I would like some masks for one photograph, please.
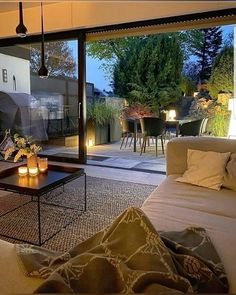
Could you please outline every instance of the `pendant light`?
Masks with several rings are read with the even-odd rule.
[[[48,76],[48,71],[45,65],[45,53],[44,49],[45,51],[44,42],[44,36],[43,19],[43,5],[41,1],[41,34],[42,38],[41,49],[41,66],[39,70],[38,69],[38,74],[40,77],[41,78],[47,78]]]
[[[19,24],[16,28],[16,32],[18,36],[24,38],[22,37],[26,37],[27,29],[24,24],[23,21],[23,11],[22,2],[19,2]]]

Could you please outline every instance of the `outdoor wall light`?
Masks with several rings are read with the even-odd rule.
[[[94,146],[93,141],[91,138],[88,140],[88,142],[87,146],[90,147]]]
[[[47,78],[48,76],[48,71],[45,65],[45,52],[44,39],[44,35],[43,18],[43,6],[41,1],[41,34],[42,38],[41,49],[41,66],[39,70],[38,69],[38,74],[40,78]]]
[[[22,2],[19,2],[19,24],[16,28],[16,32],[18,36],[24,38],[22,37],[26,37],[27,29],[24,24],[23,21],[23,11]]]
[[[169,115],[169,120],[172,121],[174,121],[176,116],[176,111],[174,110],[169,110],[168,117]]]

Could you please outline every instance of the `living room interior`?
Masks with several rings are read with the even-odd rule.
[[[94,103],[94,98],[100,98],[102,107],[109,101],[119,106],[119,98],[107,95],[103,98],[94,84],[86,79],[86,49],[89,42],[158,34],[231,25],[235,25],[236,1],[91,1],[8,1],[0,3],[0,134],[1,138],[0,183],[0,290],[5,294],[38,293],[157,293],[165,292],[236,293],[235,241],[236,219],[235,207],[236,203],[236,107],[234,89],[225,94],[220,91],[215,109],[225,100],[228,118],[227,132],[222,137],[206,131],[208,118],[193,121],[176,119],[177,113],[170,106],[165,121],[161,116],[145,115],[138,120],[133,116],[131,130],[119,117],[105,128],[90,122],[88,105]],[[63,72],[57,72],[48,62],[49,53],[56,45],[61,51],[62,71],[67,72],[64,43],[70,44],[74,59],[68,62],[74,67],[74,76],[63,77]],[[112,144],[103,143],[102,129],[107,134]],[[149,120],[154,130],[151,134],[147,130]],[[201,81],[201,90],[205,90],[205,82]],[[193,131],[197,123],[199,131]]]

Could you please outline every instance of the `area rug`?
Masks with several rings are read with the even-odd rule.
[[[69,183],[65,187],[64,191],[60,188],[56,189],[50,194],[46,195],[44,201],[47,203],[70,206],[76,209],[66,209],[45,204],[41,204],[41,215],[42,235],[43,241],[61,229],[63,229],[44,244],[43,247],[61,252],[66,251],[75,245],[107,226],[125,209],[130,206],[140,207],[149,194],[154,190],[155,186],[138,184],[92,177],[87,177],[87,211],[83,213],[84,205],[84,179],[80,178]],[[0,216],[16,207],[16,210],[1,217],[0,218],[0,232],[3,234],[37,243],[37,202],[29,202],[31,199],[27,196],[10,193],[0,194]],[[13,239],[5,238],[1,238],[14,243],[18,241]]]

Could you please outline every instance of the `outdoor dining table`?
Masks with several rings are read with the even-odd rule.
[[[180,124],[179,120],[172,120],[170,121],[165,121],[165,125],[167,130],[169,129],[167,128],[174,129],[175,129],[175,133],[177,138],[179,135],[179,128]]]
[[[140,119],[135,119],[134,122],[134,138],[133,151],[136,152],[137,150],[137,127],[139,120]]]

